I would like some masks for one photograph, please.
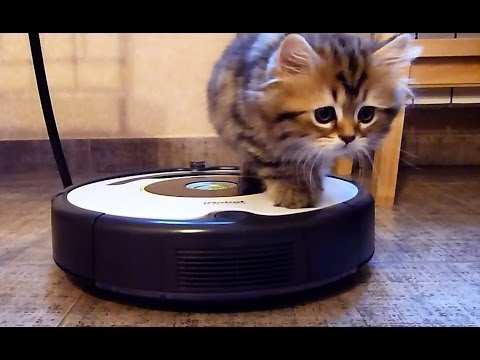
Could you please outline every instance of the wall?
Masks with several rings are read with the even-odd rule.
[[[211,139],[215,134],[208,121],[205,100],[205,88],[212,65],[235,33],[107,34],[41,34],[47,73],[61,139],[87,139],[82,142],[69,142],[66,152],[78,156],[77,162],[84,167],[87,158],[124,159],[115,149],[142,148],[125,163],[158,164],[154,155],[143,162],[139,153],[153,154],[159,149],[184,154],[183,159],[173,158],[162,165],[186,163],[190,153],[221,163],[228,162],[228,156],[219,158],[217,152],[226,150]],[[422,165],[457,164],[480,164],[480,131],[478,125],[480,102],[480,88],[466,89],[418,89],[415,104],[435,104],[441,108],[407,112],[401,157],[412,164]],[[0,168],[0,172],[15,167],[31,168],[35,162],[39,168],[45,167],[45,159],[39,155],[52,156],[47,142],[6,142],[1,140],[42,140],[47,138],[34,78],[27,34],[0,34]],[[475,109],[469,106],[462,111],[455,107],[450,109],[452,103],[474,103]],[[421,37],[444,36],[449,34],[417,34]],[[459,37],[472,36],[479,38],[479,34],[450,34]],[[133,142],[114,142],[118,138],[130,138]],[[19,160],[22,155],[28,160],[26,164]],[[102,142],[88,139],[107,139]],[[150,145],[153,150],[143,150]],[[447,149],[459,149],[453,152]]]
[[[205,88],[212,65],[234,34],[181,33],[161,34],[41,34],[46,69],[59,130],[62,138],[198,137],[215,135],[206,118]],[[35,83],[27,34],[0,34],[0,140],[39,139],[47,138]]]

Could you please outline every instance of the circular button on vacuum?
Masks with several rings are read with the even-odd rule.
[[[196,181],[198,182],[193,182],[186,185],[187,189],[201,190],[212,191],[229,189],[237,187],[237,184],[233,182],[223,181]]]

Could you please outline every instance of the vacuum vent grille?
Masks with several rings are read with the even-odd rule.
[[[177,250],[176,255],[177,285],[179,289],[192,291],[216,291],[220,292],[235,291],[246,289],[260,289],[287,284],[291,280],[293,251],[292,243],[284,243],[275,245],[222,249],[186,250],[188,249]]]

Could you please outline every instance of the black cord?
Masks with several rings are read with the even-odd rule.
[[[39,33],[28,33],[32,58],[37,85],[39,95],[45,122],[50,142],[58,169],[63,185],[65,188],[72,185],[72,180],[65,158],[58,132],[55,119],[48,86],[42,52]]]

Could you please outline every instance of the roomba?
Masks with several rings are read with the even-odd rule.
[[[315,208],[289,209],[276,206],[263,189],[258,179],[242,177],[238,167],[216,167],[192,166],[191,168],[169,169],[139,174],[129,174],[101,179],[67,187],[53,198],[51,209],[53,256],[56,263],[64,271],[95,288],[115,293],[150,299],[185,301],[218,301],[256,299],[294,293],[322,286],[353,274],[372,257],[374,250],[374,201],[371,195],[356,182],[333,176],[326,177],[321,202]]]

